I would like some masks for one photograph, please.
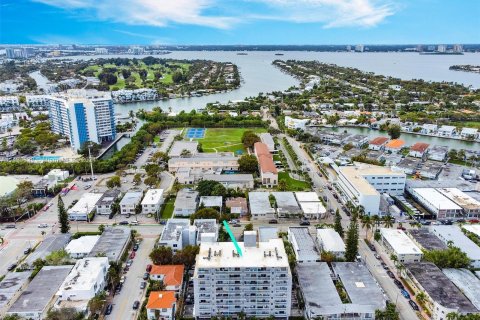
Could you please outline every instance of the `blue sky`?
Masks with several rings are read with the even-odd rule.
[[[7,44],[179,44],[353,44],[357,43],[376,44],[455,43],[480,43],[480,0],[0,0],[0,43]]]

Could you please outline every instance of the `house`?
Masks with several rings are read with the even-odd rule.
[[[96,204],[96,214],[103,215],[110,215],[112,212],[112,206],[119,197],[121,193],[121,191],[117,189],[110,189],[105,192]]]
[[[200,206],[202,206],[208,208],[214,208],[219,210],[219,212],[222,212],[223,204],[223,200],[222,196],[204,196],[200,197]]]
[[[162,281],[165,286],[165,290],[179,292],[182,288],[184,273],[184,265],[153,265],[150,274],[150,280],[157,281]]]
[[[149,189],[145,195],[141,203],[142,207],[142,213],[147,214],[155,214],[159,213],[161,206],[163,203],[163,189]]]
[[[399,152],[404,146],[405,145],[405,141],[398,139],[394,139],[385,144],[385,148],[384,150],[388,152],[395,153]]]
[[[91,236],[83,236],[77,239],[72,239],[68,244],[65,249],[65,250],[69,255],[72,259],[81,259],[86,257],[92,250],[100,238],[100,235],[95,235]]]
[[[278,172],[276,167],[273,161],[273,158],[266,144],[257,141],[254,145],[255,154],[258,160],[261,179],[262,185],[270,188],[278,185]]]
[[[461,207],[444,195],[434,188],[411,188],[408,190],[414,199],[430,212],[436,216],[439,220],[446,219],[453,219],[458,218],[463,216],[463,211]]]
[[[298,129],[305,130],[306,126],[306,124],[311,120],[307,119],[299,119],[293,118],[289,116],[285,116],[284,123],[285,127],[289,128],[287,129],[292,129],[294,130]]]
[[[163,246],[169,247],[175,252],[178,250],[182,250],[185,246],[190,245],[195,245],[196,237],[196,231],[195,227],[190,225],[190,219],[185,219],[169,218],[161,234],[158,245]]]
[[[71,208],[67,210],[69,220],[80,221],[89,221],[90,217],[89,217],[91,213],[95,210],[96,204],[101,198],[103,194],[101,193],[84,193],[75,205]]]
[[[431,147],[428,152],[428,159],[436,161],[444,161],[446,158],[448,154],[449,148],[446,146],[440,146],[436,145],[432,147]]]
[[[197,209],[199,198],[199,194],[198,192],[188,188],[185,188],[178,191],[174,206],[173,216],[189,216],[193,214]]]
[[[193,227],[195,227],[196,232],[196,236],[195,243],[191,243],[191,245],[199,245],[203,242],[215,242],[218,240],[218,236],[219,228],[216,219],[195,219],[193,222]]]
[[[54,169],[53,169],[47,174],[47,178],[52,181],[55,181],[56,183],[66,180],[69,176],[70,175],[68,170]]]
[[[429,144],[420,142],[415,143],[411,148],[410,146],[409,154],[410,156],[418,158],[423,158],[426,153],[428,152]]]
[[[293,192],[271,192],[271,194],[275,199],[275,205],[277,209],[277,213],[278,217],[288,217],[299,216],[303,213],[300,207],[297,202],[297,201]]]
[[[274,153],[278,150],[275,149],[275,143],[270,133],[262,133],[259,135],[260,137],[261,142],[265,144],[270,152],[270,153]]]
[[[124,196],[120,202],[120,213],[122,214],[129,215],[136,214],[136,209],[138,205],[139,205],[141,201],[143,196],[143,192],[139,191],[128,191]]]
[[[252,220],[267,220],[275,218],[276,210],[273,208],[269,198],[270,194],[269,192],[250,192],[248,196],[249,200],[250,210]]]
[[[239,197],[235,197],[237,198],[228,198],[225,203],[226,208],[230,208],[230,213],[234,214],[238,214],[242,217],[248,215],[248,206],[247,201],[245,198]]]
[[[451,137],[457,134],[457,130],[455,126],[442,125],[438,130],[438,133],[436,133],[440,136],[447,137]]]
[[[463,128],[460,134],[461,138],[469,140],[473,140],[478,138],[479,136],[478,129],[474,128]]]
[[[171,291],[152,291],[150,293],[146,307],[147,311],[147,320],[156,320],[160,319],[165,320],[174,320],[176,311],[176,301],[175,292]]]
[[[436,134],[437,130],[438,130],[438,126],[435,124],[423,124],[421,128],[420,133],[428,135]]]

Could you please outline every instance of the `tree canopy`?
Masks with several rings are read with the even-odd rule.
[[[444,250],[432,250],[424,252],[424,259],[435,264],[438,267],[442,269],[445,268],[466,268],[470,267],[471,262],[469,258],[466,253],[461,251],[458,247],[451,246]]]

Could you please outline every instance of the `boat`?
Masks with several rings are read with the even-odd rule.
[[[248,55],[248,53],[242,52],[238,52],[237,55]]]
[[[275,56],[282,56],[285,54],[281,53],[275,53]]]

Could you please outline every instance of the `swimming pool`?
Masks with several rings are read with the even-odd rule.
[[[58,161],[63,157],[59,156],[34,156],[30,159],[33,161],[46,162],[53,162]]]

